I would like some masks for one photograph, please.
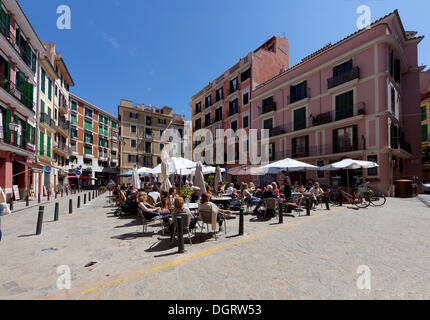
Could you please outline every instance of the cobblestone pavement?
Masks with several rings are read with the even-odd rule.
[[[430,299],[430,209],[417,199],[389,199],[385,208],[354,209],[333,207],[331,211],[320,209],[313,211],[311,217],[285,217],[283,226],[276,221],[261,221],[250,215],[245,217],[245,236],[238,237],[238,219],[228,220],[227,235],[219,233],[217,241],[208,235],[193,237],[193,246],[185,239],[187,253],[177,255],[177,248],[169,244],[169,236],[162,236],[158,225],[150,225],[145,235],[139,221],[132,217],[115,218],[104,194],[71,215],[63,207],[59,222],[53,222],[53,204],[46,207],[42,236],[35,236],[37,208],[28,209],[2,218],[4,238],[0,244],[0,299],[214,299]],[[70,266],[72,290],[57,290],[57,266]],[[357,267],[367,265],[371,272],[371,290],[357,289]],[[89,267],[84,267],[91,262],[97,262]]]

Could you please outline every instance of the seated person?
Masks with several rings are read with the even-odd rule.
[[[200,188],[198,187],[192,187],[192,190],[193,192],[191,196],[191,201],[189,202],[194,203],[198,203],[200,199],[201,195],[200,194]]]
[[[249,185],[249,190],[253,195],[256,190],[255,184],[252,182],[250,182]]]
[[[172,210],[174,207],[174,203],[175,199],[179,196],[176,193],[176,189],[177,188],[173,187],[171,188],[170,189],[167,198],[167,205],[169,210]]]
[[[257,214],[259,209],[263,203],[264,201],[264,199],[273,198],[278,198],[276,194],[273,191],[273,187],[272,185],[268,185],[266,188],[265,192],[262,195],[262,201],[261,199],[254,210],[254,213]]]
[[[231,212],[232,211],[219,209],[214,203],[210,202],[211,196],[211,195],[207,193],[203,193],[201,197],[201,202],[199,205],[199,211],[202,210],[211,210],[211,211],[216,213],[217,215],[217,221],[219,224],[219,232],[220,232],[224,231],[223,226],[222,228],[223,220],[223,214],[231,215],[233,213]]]
[[[276,182],[274,182],[272,183],[273,191],[277,196],[278,197],[280,196],[280,192],[279,190]]]
[[[174,220],[176,216],[180,214],[183,215],[190,215],[191,217],[191,221],[189,227],[190,229],[194,229],[197,223],[197,219],[192,215],[189,209],[184,207],[185,202],[183,198],[178,196],[175,200],[174,204],[174,208],[171,213]],[[175,224],[173,220],[170,226],[171,240],[173,240]]]
[[[311,192],[313,200],[316,204],[320,203],[324,194],[324,192],[320,187],[320,186],[319,182],[315,182],[314,186],[310,189],[310,194]]]
[[[303,193],[305,193],[307,191],[305,187],[302,185],[298,188],[298,192]]]
[[[141,211],[145,219],[150,221],[151,220],[158,216],[162,216],[164,226],[168,228],[169,224],[169,219],[170,213],[166,210],[161,210],[161,208],[157,208],[148,204],[147,201],[147,197],[148,197],[147,193],[143,192],[139,192],[136,197],[136,200],[138,207]]]
[[[148,193],[148,196],[152,197],[152,198],[156,204],[160,202],[161,200],[161,196],[157,188],[155,186],[152,191]]]
[[[226,194],[230,195],[234,195],[235,191],[234,184],[232,183],[231,182],[226,192]]]

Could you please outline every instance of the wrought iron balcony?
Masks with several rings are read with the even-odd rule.
[[[33,102],[32,98],[27,95],[24,91],[24,84],[19,85],[19,86],[14,82],[7,78],[5,74],[1,73],[0,74],[0,86],[5,90],[11,95],[19,101],[30,110],[34,111],[35,107],[35,103]]]
[[[360,71],[359,67],[355,67],[350,70],[339,75],[328,79],[328,89],[330,89],[342,84],[350,81],[355,79],[359,79],[360,77]]]
[[[262,107],[258,107],[259,116],[260,115],[265,114],[274,111],[276,111],[276,102],[272,102],[274,103],[267,104]]]
[[[307,87],[302,95],[297,95],[293,97],[289,95],[287,98],[287,100],[288,104],[292,104],[299,101],[304,99],[312,97],[311,96],[311,89]]]

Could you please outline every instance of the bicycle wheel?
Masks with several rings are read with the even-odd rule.
[[[386,201],[386,198],[384,194],[382,193],[376,193],[372,195],[369,198],[370,201],[373,206],[381,206],[385,205]]]
[[[340,193],[332,193],[334,192],[330,193],[328,199],[329,197],[329,202],[332,204],[337,204],[339,203],[339,199]]]
[[[365,208],[369,207],[371,203],[370,199],[366,196],[362,197],[363,196],[356,197],[358,196],[354,196],[353,201],[355,205],[359,208]]]

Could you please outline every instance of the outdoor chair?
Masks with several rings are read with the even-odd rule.
[[[141,208],[138,208],[138,214],[141,219],[142,219],[143,229],[143,233],[146,233],[147,231],[147,227],[149,224],[158,220],[160,223],[161,230],[164,236],[164,228],[163,221],[161,215],[156,216],[150,220],[146,219]]]
[[[278,202],[278,200],[274,198],[268,198],[264,200],[265,205],[265,209],[264,218],[267,218],[268,216],[271,218],[272,218],[276,215],[276,211]]]
[[[199,210],[199,218],[202,223],[202,227],[201,231],[203,234],[203,230],[205,229],[205,225],[208,231],[209,233],[209,226],[212,225],[212,216],[215,215],[216,215],[216,213],[208,210]],[[227,235],[227,226],[225,217],[223,214],[223,221],[225,228],[225,232]],[[215,240],[217,240],[217,236],[216,229],[214,232],[215,236]],[[215,219],[216,221],[216,216]]]
[[[299,195],[296,200],[294,200],[294,197],[291,198],[287,200],[287,206],[291,207],[294,210],[300,215],[300,211],[301,211],[300,207],[302,203],[302,201],[304,197],[303,195]],[[297,201],[296,202],[292,202],[294,201]]]
[[[174,231],[171,238],[171,240],[172,244],[175,238],[178,234],[178,225],[177,218],[180,216],[182,219],[182,224],[183,234],[188,234],[189,242],[190,240],[190,245],[192,245],[192,242],[190,232],[191,234],[190,225],[192,216],[189,214],[177,214],[179,215],[174,215],[173,219],[174,223]]]

